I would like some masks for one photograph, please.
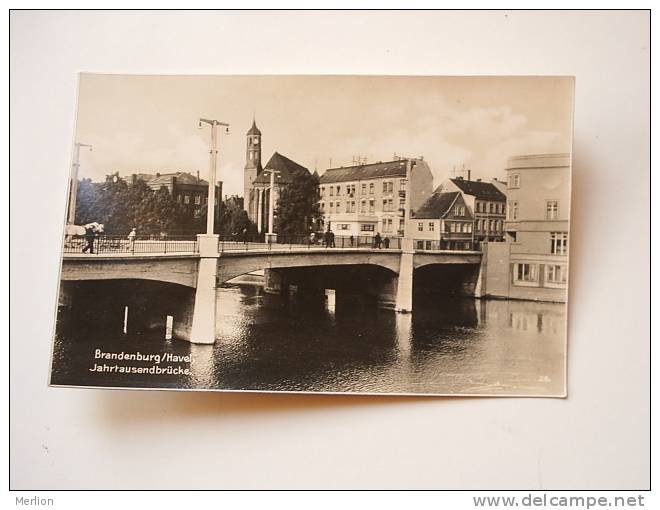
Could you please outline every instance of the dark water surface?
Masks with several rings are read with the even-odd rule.
[[[339,298],[336,307],[328,308],[322,300],[290,298],[265,294],[260,287],[238,286],[217,289],[217,342],[213,345],[196,345],[152,335],[104,337],[100,334],[78,337],[58,331],[55,343],[51,383],[61,385],[290,391],[560,396],[564,394],[565,328],[565,305],[514,301],[490,301],[451,297],[416,297],[414,314],[404,315],[378,308],[357,298]],[[90,372],[96,364],[118,365],[144,368],[154,366],[154,361],[95,359],[96,349],[110,353],[171,354],[191,357],[191,363],[163,360],[157,366],[188,369],[189,374],[173,375]]]

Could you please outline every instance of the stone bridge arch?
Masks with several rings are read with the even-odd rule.
[[[262,269],[280,269],[308,267],[351,266],[367,265],[381,267],[391,272],[393,276],[398,275],[400,254],[396,252],[368,252],[360,250],[336,252],[320,250],[305,252],[282,252],[222,254],[218,259],[217,282],[222,283],[241,275]]]

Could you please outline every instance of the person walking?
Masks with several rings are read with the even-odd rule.
[[[87,244],[82,250],[83,253],[87,253],[88,249],[90,254],[93,254],[95,236],[95,232],[93,226],[85,226],[85,239]]]
[[[134,253],[135,247],[135,243],[137,235],[136,228],[134,227],[128,235],[129,244],[128,245],[128,250],[132,253]]]
[[[378,249],[380,249],[381,248],[382,240],[380,233],[377,232],[374,238],[374,247]]]
[[[383,240],[383,244],[385,249],[388,249],[390,245],[390,241],[389,237],[386,236]]]

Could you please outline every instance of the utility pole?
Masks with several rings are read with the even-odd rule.
[[[274,203],[275,177],[281,175],[273,169],[267,169],[262,172],[265,173],[270,173],[269,199],[269,208],[268,227],[268,231],[266,235],[266,242],[271,243],[276,242],[277,235],[274,231]]]
[[[80,148],[83,147],[89,148],[90,152],[92,149],[92,145],[76,142],[74,152],[74,159],[72,167],[72,171],[70,187],[70,192],[67,219],[67,224],[71,225],[75,224],[76,205],[78,181],[78,176],[80,164]]]
[[[202,129],[202,123],[210,124],[211,128],[210,159],[210,170],[207,205],[207,224],[206,235],[213,235],[214,231],[215,209],[215,192],[216,184],[217,162],[218,149],[217,142],[217,126],[221,125],[226,127],[226,132],[229,133],[229,124],[212,119],[200,118],[198,128]]]

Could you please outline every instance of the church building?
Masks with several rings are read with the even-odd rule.
[[[270,201],[273,200],[273,210],[276,210],[281,189],[303,175],[309,174],[309,170],[275,151],[264,167],[261,162],[262,134],[253,120],[253,125],[247,133],[246,160],[244,175],[244,206],[250,220],[256,224],[259,233],[269,232],[270,210]],[[274,185],[271,190],[271,181]],[[275,174],[271,179],[271,173]]]

